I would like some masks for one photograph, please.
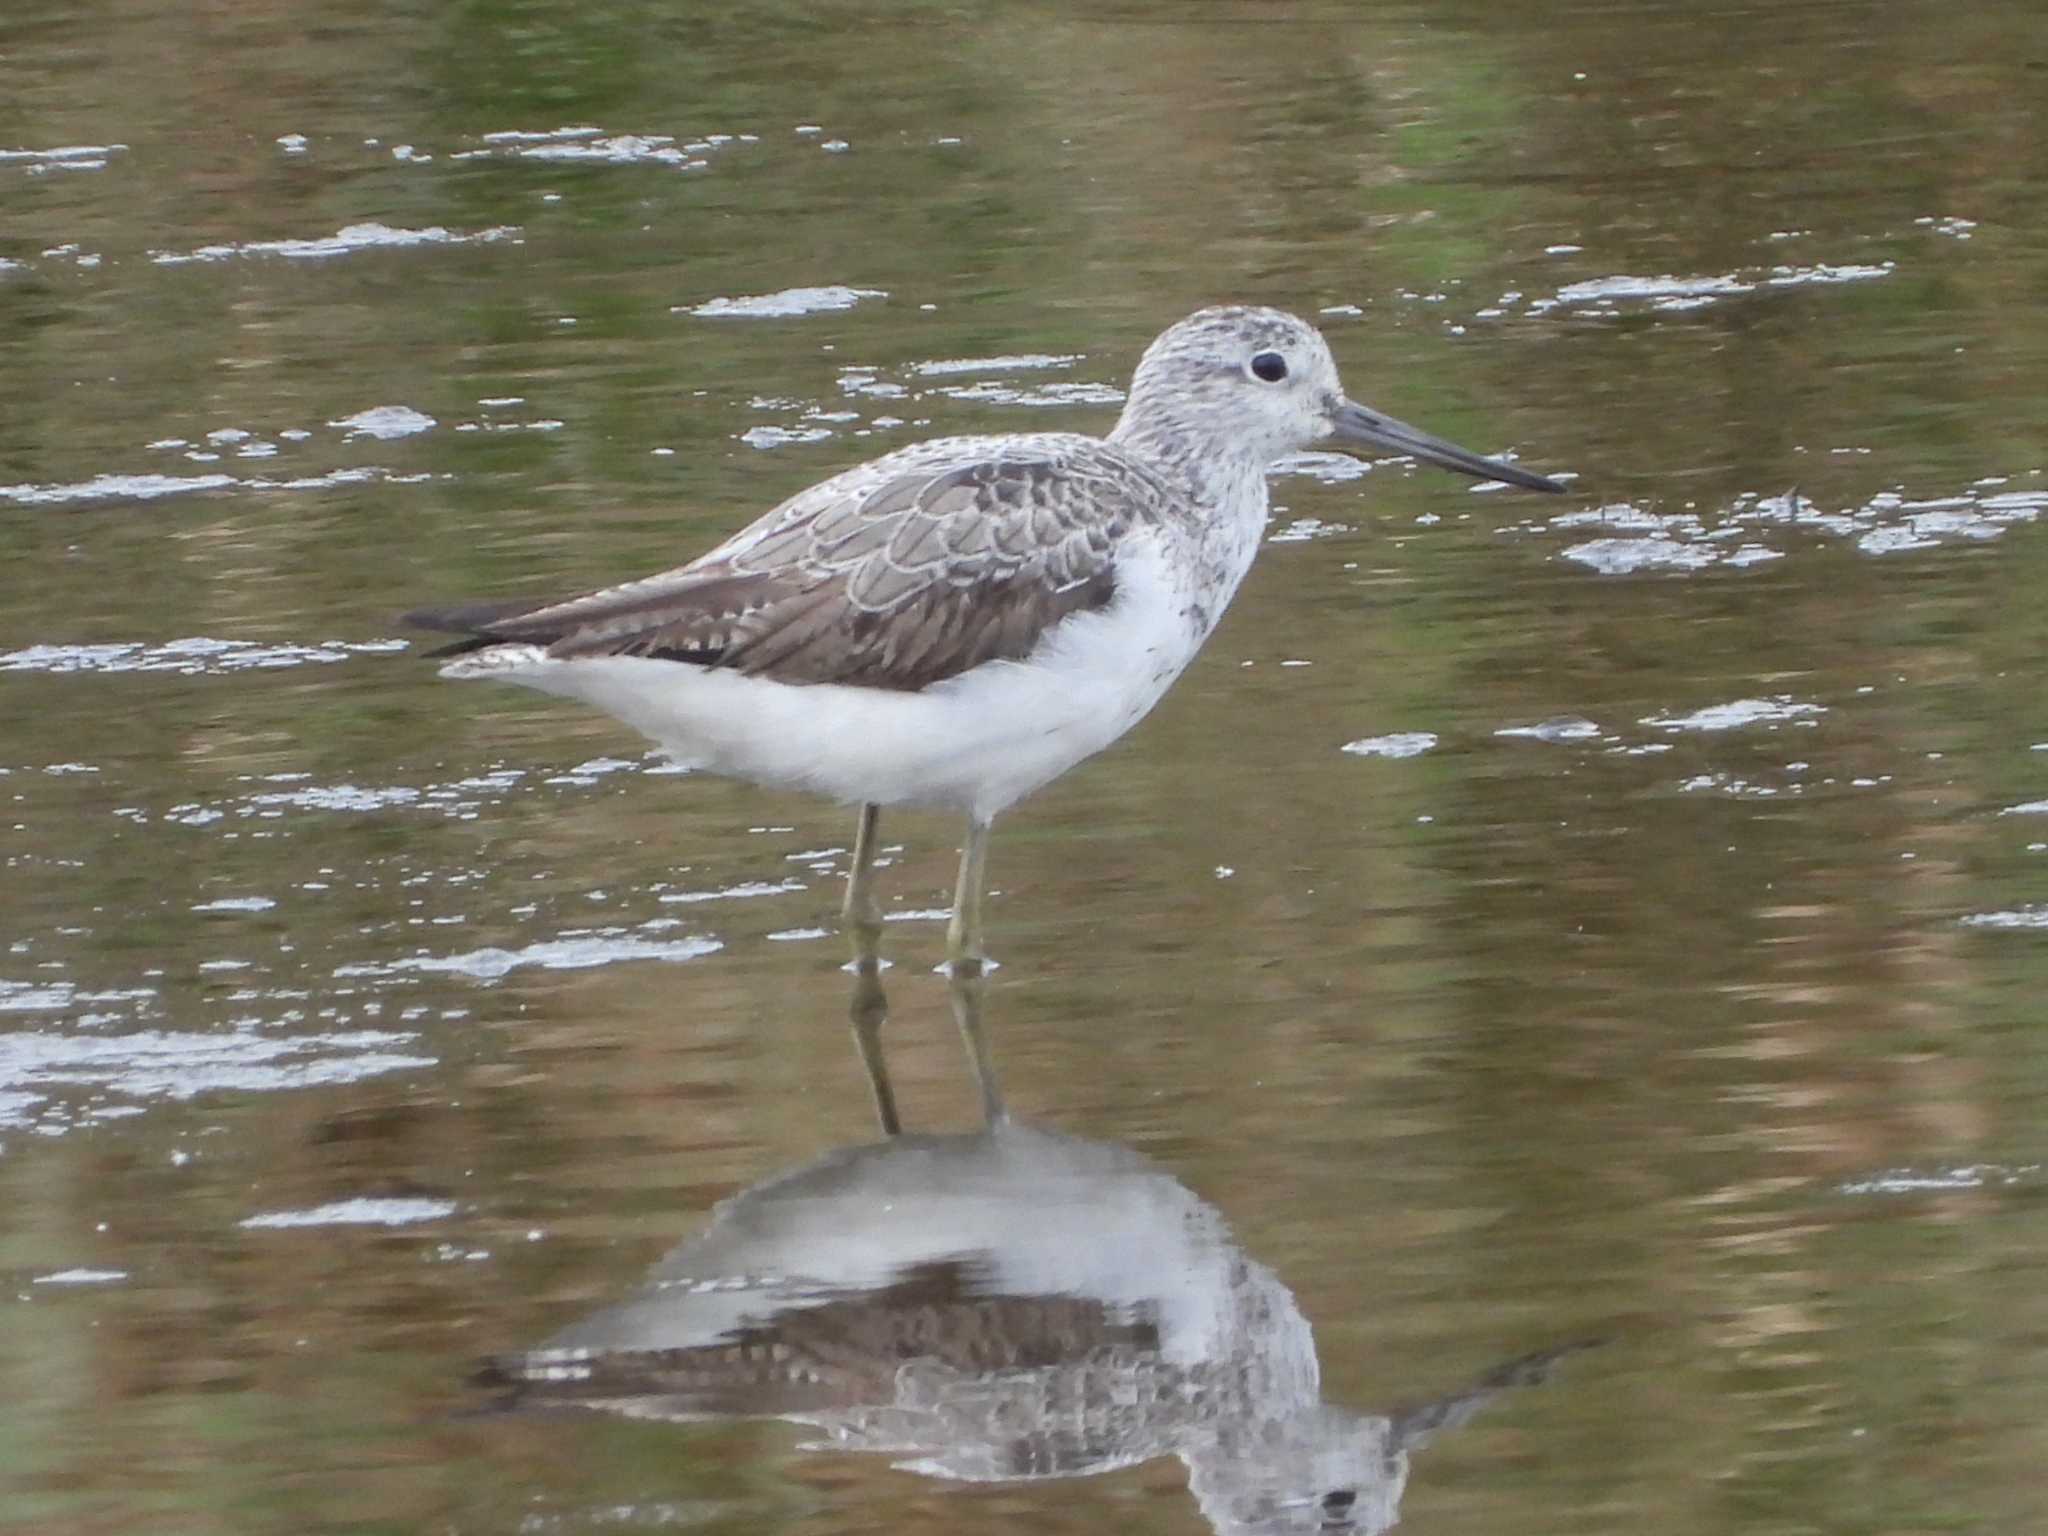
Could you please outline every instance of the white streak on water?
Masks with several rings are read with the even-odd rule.
[[[188,675],[229,673],[341,662],[360,655],[392,654],[408,650],[408,641],[393,639],[359,642],[329,641],[311,645],[289,643],[264,645],[251,642],[194,637],[154,644],[140,641],[71,645],[37,645],[11,652],[0,652],[0,670],[54,673],[101,672],[173,672]]]
[[[55,505],[73,502],[149,501],[168,496],[232,489],[263,491],[295,491],[316,490],[379,481],[390,484],[416,484],[431,478],[426,473],[400,475],[378,466],[361,466],[279,481],[262,477],[240,478],[222,473],[187,476],[102,474],[78,483],[0,485],[0,500],[27,505]]]
[[[68,982],[23,982],[0,978],[0,1013],[17,1012],[73,1012],[81,1008],[145,1003],[158,996],[154,988],[133,988],[96,991],[81,990]]]
[[[145,1030],[124,1034],[84,1035],[31,1031],[0,1033],[0,1126],[63,1129],[43,1107],[52,1087],[88,1087],[134,1100],[184,1100],[209,1091],[265,1091],[347,1083],[388,1072],[432,1067],[434,1059],[404,1050],[418,1038],[410,1033],[365,1030],[294,1036],[263,1034],[250,1024],[221,1032]]]
[[[104,169],[114,154],[127,152],[127,144],[114,143],[106,145],[74,145],[40,149],[26,148],[0,149],[0,164],[24,163],[30,174],[42,174],[52,170],[93,171]]]
[[[490,132],[481,136],[486,144],[511,146],[540,143],[565,142],[599,137],[604,132],[602,128],[594,126],[567,126],[549,130],[540,131],[520,130],[505,130]]]
[[[1620,305],[1641,304],[1656,310],[1681,311],[1703,307],[1726,298],[1754,293],[1762,289],[1837,284],[1878,279],[1891,275],[1896,265],[1889,261],[1877,264],[1826,264],[1743,268],[1725,274],[1636,276],[1617,275],[1567,284],[1551,298],[1532,300],[1525,313],[1538,316],[1559,309],[1587,309],[1605,313]]]
[[[1560,716],[1544,720],[1534,725],[1507,727],[1496,730],[1493,734],[1497,737],[1530,739],[1550,743],[1562,743],[1599,738],[1602,729],[1592,720],[1574,716]]]
[[[1976,928],[2010,930],[2031,930],[2048,929],[2048,907],[2024,906],[2014,909],[1971,914],[1960,919],[1961,925]]]
[[[224,488],[238,484],[237,477],[225,474],[211,474],[185,477],[154,474],[135,475],[101,474],[87,481],[68,484],[39,485],[26,483],[0,486],[0,498],[27,505],[50,504],[79,500],[118,499],[147,501],[162,497]]]
[[[1102,406],[1121,404],[1125,397],[1124,390],[1108,384],[1087,382],[1059,382],[1023,387],[994,380],[984,380],[973,384],[940,386],[933,393],[961,401],[1033,407]]]
[[[662,904],[695,904],[713,901],[757,898],[803,891],[808,887],[800,881],[783,880],[776,882],[746,882],[715,890],[661,893],[658,898]]]
[[[468,245],[522,240],[522,230],[516,226],[498,226],[467,233],[453,232],[444,227],[396,228],[373,221],[341,227],[334,235],[309,239],[284,239],[203,246],[189,252],[151,251],[148,258],[157,265],[177,265],[271,256],[293,259],[325,259],[369,250],[434,245]]]
[[[1291,521],[1267,535],[1267,542],[1273,544],[1304,542],[1341,535],[1353,531],[1349,525],[1326,521],[1313,517],[1303,517]]]
[[[1714,732],[1760,724],[1775,726],[1782,722],[1814,723],[1809,717],[1826,713],[1825,707],[1781,695],[1767,698],[1746,698],[1706,707],[1685,715],[1643,717],[1639,723],[1662,730]]]
[[[623,962],[654,960],[673,963],[694,960],[717,952],[724,947],[720,941],[701,937],[656,941],[615,930],[603,930],[593,933],[532,943],[514,951],[493,947],[443,956],[413,956],[380,963],[346,965],[334,971],[337,978],[385,976],[410,972],[460,974],[482,982],[495,982],[517,969],[572,970],[594,968]]]
[[[612,164],[656,164],[679,168],[699,168],[708,162],[676,146],[673,136],[622,134],[569,141],[553,141],[521,147],[514,152],[521,158],[550,161],[597,162]]]
[[[1394,759],[1402,759],[1420,755],[1434,748],[1439,743],[1436,734],[1425,732],[1407,732],[1357,740],[1345,744],[1340,750],[1349,754]]]
[[[310,1208],[269,1212],[246,1218],[237,1224],[244,1229],[283,1229],[338,1225],[402,1226],[443,1219],[457,1210],[455,1202],[434,1199],[357,1197]]]
[[[671,311],[713,318],[791,318],[852,308],[864,299],[888,297],[886,291],[837,285],[793,288],[763,295],[711,299],[692,307],[678,306]]]
[[[2013,1186],[2041,1173],[2039,1164],[2012,1166],[1981,1164],[1923,1171],[1906,1168],[1891,1170],[1865,1179],[1846,1182],[1839,1187],[1841,1193],[1852,1195],[1890,1195],[1974,1190],[1994,1186]]]
[[[1373,463],[1340,453],[1312,451],[1290,454],[1269,465],[1269,476],[1303,475],[1325,484],[1336,484],[1363,478],[1375,467]]]
[[[911,371],[919,376],[932,377],[987,372],[1002,372],[1035,369],[1067,368],[1081,360],[1083,354],[1016,354],[981,358],[937,359],[915,364]]]

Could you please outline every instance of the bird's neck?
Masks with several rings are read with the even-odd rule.
[[[1195,422],[1183,422],[1156,410],[1140,411],[1128,406],[1108,440],[1165,478],[1187,498],[1190,512],[1203,521],[1247,522],[1254,528],[1262,526],[1266,515],[1266,462],[1246,445],[1227,449],[1218,444],[1214,430]]]
[[[1157,418],[1135,418],[1128,410],[1111,437],[1112,442],[1163,478],[1181,494],[1182,538],[1190,555],[1194,584],[1206,597],[1200,606],[1202,634],[1213,626],[1247,574],[1261,542],[1268,513],[1266,463],[1246,450],[1219,451],[1212,432],[1160,423]]]

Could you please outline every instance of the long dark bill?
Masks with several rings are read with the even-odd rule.
[[[1567,489],[1562,483],[1526,470],[1503,460],[1483,457],[1377,411],[1347,400],[1342,403],[1332,417],[1337,439],[1366,445],[1481,478],[1495,479],[1534,490],[1560,494]]]

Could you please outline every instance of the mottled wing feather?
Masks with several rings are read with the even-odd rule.
[[[857,472],[803,494],[689,566],[554,604],[506,613],[493,607],[413,615],[417,622],[472,633],[480,644],[514,641],[544,645],[558,658],[635,655],[713,665],[793,683],[831,682],[914,690],[989,661],[1026,656],[1048,630],[1071,614],[1104,606],[1114,591],[1114,550],[1131,523],[1156,514],[1162,487],[1111,451],[1082,464],[1067,456],[1013,457],[995,453],[875,478]]]
[[[618,1347],[578,1353],[572,1369],[564,1371],[561,1350],[496,1357],[479,1372],[478,1384],[513,1389],[511,1405],[526,1408],[584,1406],[658,1416],[793,1414],[885,1406],[898,1394],[900,1371],[912,1366],[971,1385],[1003,1371],[1065,1371],[1114,1358],[1142,1366],[1157,1359],[1160,1330],[1149,1308],[1129,1315],[1094,1298],[981,1294],[965,1265],[943,1262],[916,1268],[889,1285],[781,1310],[713,1343],[670,1347]]]

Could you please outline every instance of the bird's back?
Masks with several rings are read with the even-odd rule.
[[[1106,440],[1073,434],[1046,433],[946,438],[909,446],[808,487],[685,566],[560,600],[459,605],[415,612],[410,621],[464,635],[451,654],[506,645],[544,647],[555,660],[627,655],[685,662],[795,683],[835,682],[911,691],[994,660],[1020,660],[1069,614],[1106,606],[1117,588],[1116,546],[1135,527],[1185,521],[1189,508],[1175,486],[1133,454]]]

